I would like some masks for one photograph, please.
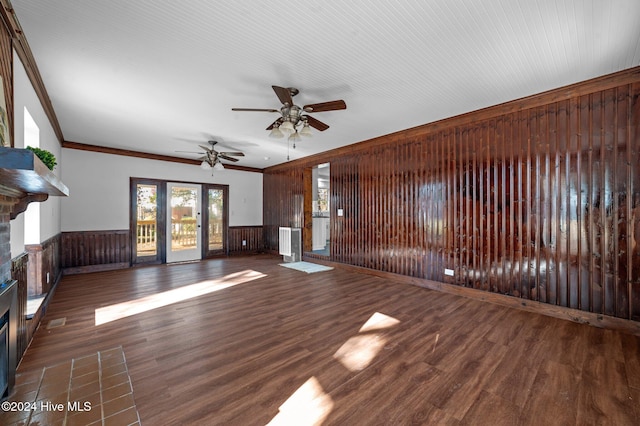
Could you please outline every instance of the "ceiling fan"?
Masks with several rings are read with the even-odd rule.
[[[203,156],[197,159],[202,161],[201,166],[204,170],[208,170],[212,168],[215,170],[223,170],[224,166],[220,159],[222,159],[233,162],[239,161],[238,159],[232,157],[243,157],[245,153],[239,152],[220,152],[215,150],[215,146],[219,141],[209,140],[209,147],[201,145],[199,145],[205,152],[185,151],[177,151],[175,152],[193,153],[202,154]]]
[[[233,111],[246,111],[269,112],[280,113],[280,117],[273,122],[266,130],[271,130],[269,137],[282,138],[286,133],[289,137],[289,140],[294,142],[294,149],[296,141],[300,140],[300,135],[305,136],[312,136],[310,126],[320,131],[325,131],[330,126],[309,115],[309,113],[322,112],[346,109],[346,103],[342,100],[337,100],[305,105],[302,107],[294,104],[293,97],[299,93],[298,89],[291,87],[287,88],[276,86],[272,86],[275,93],[282,104],[280,109],[238,108],[232,108]]]

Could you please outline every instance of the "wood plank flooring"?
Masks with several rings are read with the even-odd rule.
[[[122,345],[132,380],[135,401],[143,425],[209,425],[321,424],[332,425],[407,424],[582,425],[591,424],[636,425],[640,416],[640,338],[399,283],[338,268],[310,275],[278,266],[281,259],[267,254],[174,265],[163,265],[64,277],[42,322],[65,317],[65,326],[49,329],[41,325],[18,370],[22,373]],[[105,312],[116,304],[125,316],[96,326],[96,311]]]

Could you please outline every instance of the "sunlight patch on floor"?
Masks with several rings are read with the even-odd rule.
[[[239,272],[230,274],[218,279],[204,281],[155,294],[138,299],[95,309],[95,325],[98,326],[113,321],[169,305],[225,289],[240,284],[255,280],[267,276],[251,269]]]
[[[324,390],[318,380],[312,376],[289,397],[279,408],[279,413],[267,424],[272,426],[279,425],[295,425],[299,426],[312,425],[321,425],[328,416],[333,408],[334,402],[330,396],[324,392]]]
[[[356,372],[365,369],[373,360],[386,343],[386,339],[380,336],[374,335],[360,335],[349,338],[332,356],[351,372]]]
[[[360,333],[365,332],[376,330],[386,329],[395,326],[401,322],[397,319],[379,312],[375,312],[365,323],[359,330]]]
[[[333,358],[340,362],[344,367],[353,372],[361,371],[369,365],[384,346],[388,340],[383,336],[372,332],[390,328],[400,323],[396,318],[377,312],[375,312],[365,323],[360,329],[359,334],[350,338],[334,353]]]

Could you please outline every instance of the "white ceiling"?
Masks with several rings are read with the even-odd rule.
[[[197,154],[178,154],[177,150],[195,150],[210,137],[222,138],[226,146],[247,153],[238,165],[261,168],[287,161],[287,140],[268,138],[265,128],[279,116],[269,112],[232,112],[231,107],[276,108],[282,106],[270,86],[297,87],[301,93],[293,99],[300,105],[344,98],[348,110],[312,114],[331,128],[297,144],[290,152],[291,160],[639,65],[640,61],[640,0],[458,0],[351,1],[335,0],[284,1],[50,0],[44,1],[12,0],[19,21],[31,47],[66,140],[76,142],[196,159]]]

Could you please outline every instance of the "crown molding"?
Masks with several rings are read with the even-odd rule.
[[[154,160],[194,165],[200,166],[201,161],[172,156],[163,155],[123,149],[100,146],[68,141],[62,141],[62,148],[81,150],[108,154],[132,157]],[[225,163],[224,166],[225,170],[234,170],[258,173],[262,173],[263,169],[254,168]]]

